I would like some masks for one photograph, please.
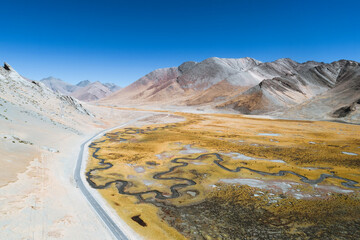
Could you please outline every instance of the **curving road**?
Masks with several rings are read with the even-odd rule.
[[[82,174],[82,169],[84,161],[83,160],[89,157],[84,155],[84,148],[88,146],[94,139],[99,137],[109,131],[113,130],[117,128],[121,128],[125,126],[133,123],[141,119],[146,118],[154,114],[148,114],[146,115],[127,122],[123,124],[100,132],[96,134],[81,145],[75,170],[74,174],[74,178],[78,188],[79,188],[90,204],[101,219],[110,231],[115,238],[121,240],[128,240],[129,238],[119,226],[115,222],[112,218],[110,214],[103,208],[87,188],[91,187],[82,179],[83,172]]]

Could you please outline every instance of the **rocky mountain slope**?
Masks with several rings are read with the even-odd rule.
[[[359,92],[356,87],[359,80],[357,73],[360,64],[353,61],[343,60],[327,63],[311,61],[299,63],[287,58],[263,63],[252,58],[226,59],[213,57],[198,63],[194,62],[186,62],[177,67],[158,69],[150,73],[124,88],[99,101],[103,104],[140,105],[152,104],[205,107],[215,108],[219,110],[233,110],[246,114],[263,114],[278,115],[287,111],[302,106],[304,114],[292,114],[296,116],[309,118],[315,114],[305,114],[306,109],[310,108],[312,102],[321,97],[316,103],[324,112],[318,114],[324,118],[341,118],[345,113],[337,114],[343,110],[334,113],[335,109],[329,107],[343,105],[353,110],[357,107],[356,103],[359,98]],[[327,104],[328,108],[322,107],[323,104]]]
[[[330,64],[324,64],[313,62],[308,62],[301,64],[296,63],[289,59],[280,59],[266,66],[266,70],[271,70],[275,67],[282,66],[289,66],[288,71],[283,68],[278,68],[279,76],[264,80],[247,91],[217,106],[220,107],[231,108],[244,113],[265,113],[271,111],[282,110],[301,103],[317,95],[334,87],[338,74],[342,66],[337,62]]]
[[[360,65],[358,62],[342,60],[335,63],[342,67],[341,68],[337,75],[335,83],[330,90],[326,91],[283,112],[278,115],[280,116],[313,119],[326,119],[330,117],[339,120],[358,123],[360,122]]]
[[[48,77],[39,81],[46,85],[49,88],[55,92],[58,92],[65,95],[71,96],[79,100],[84,101],[91,101],[98,100],[102,98],[111,94],[111,93],[121,89],[120,87],[115,84],[111,83],[105,83],[103,84],[99,82],[90,82],[89,80],[85,80],[81,81],[75,85],[67,83],[60,79],[52,77]]]

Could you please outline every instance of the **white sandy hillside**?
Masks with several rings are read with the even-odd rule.
[[[4,100],[19,107],[24,108],[24,113],[28,113],[32,115],[42,115],[44,121],[47,120],[61,124],[66,124],[68,119],[77,116],[91,116],[91,114],[76,100],[70,97],[57,93],[55,93],[48,88],[41,82],[29,81],[26,80],[22,77],[9,65],[5,63],[4,67],[0,69],[0,75],[1,85],[0,91],[2,92],[1,97]],[[74,126],[74,123],[70,124]]]
[[[22,77],[9,65],[5,63],[4,67],[0,67],[0,153],[7,157],[0,160],[5,168],[14,169],[14,171],[6,171],[1,174],[0,185],[16,177],[16,170],[20,170],[24,168],[34,155],[38,154],[40,148],[49,151],[57,151],[48,139],[50,135],[55,136],[60,132],[72,135],[81,135],[86,128],[84,123],[92,123],[94,120],[91,113],[86,110],[78,101],[70,97],[55,93],[49,89],[42,83],[26,80]]]
[[[1,157],[0,162],[0,223],[1,227],[0,239],[113,239],[98,217],[93,211],[79,190],[73,178],[75,167],[81,144],[99,131],[129,120],[138,117],[140,113],[123,112],[115,109],[103,108],[87,105],[85,109],[79,102],[71,97],[55,93],[42,83],[26,80],[7,64],[0,68],[0,153]],[[91,113],[86,108],[90,108],[97,117],[93,117]]]

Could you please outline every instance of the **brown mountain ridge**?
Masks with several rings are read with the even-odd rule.
[[[159,105],[164,107],[169,106],[195,106],[199,108],[209,108],[221,111],[234,111],[245,114],[262,114],[280,116],[289,118],[294,117],[312,119],[343,118],[358,122],[358,101],[360,97],[358,85],[360,81],[359,75],[360,71],[360,66],[358,62],[347,60],[343,60],[327,63],[311,61],[299,63],[287,58],[279,59],[272,62],[263,62],[250,58],[229,59],[212,57],[200,62],[186,62],[177,67],[158,69],[148,74],[126,87],[100,100],[99,103],[122,106]],[[341,107],[345,108],[344,112],[339,113]]]

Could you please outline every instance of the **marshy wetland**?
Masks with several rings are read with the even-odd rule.
[[[89,184],[98,190],[123,219],[137,232],[148,239],[314,239],[356,239],[360,234],[360,155],[360,126],[329,122],[294,121],[251,118],[236,115],[214,114],[196,114],[178,113],[185,121],[177,123],[125,128],[115,130],[94,141],[90,146],[90,154],[86,174]]]

